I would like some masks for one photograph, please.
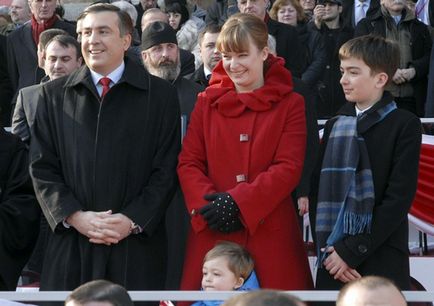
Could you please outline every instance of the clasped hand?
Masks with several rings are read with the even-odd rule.
[[[237,231],[243,228],[243,226],[239,218],[239,210],[238,206],[233,199],[230,194],[226,193],[216,193],[212,194],[206,195],[205,194],[204,199],[210,202],[201,208],[199,212],[207,222],[210,229],[217,230],[223,233],[229,233]]]
[[[328,247],[326,251],[329,253],[323,264],[330,274],[333,275],[335,280],[337,279],[344,283],[361,278],[361,275],[354,269],[350,268],[334,249],[333,247]],[[321,250],[324,251],[324,249]]]
[[[116,244],[130,234],[131,226],[131,219],[120,213],[113,214],[111,210],[103,212],[81,211],[76,212],[69,217],[68,217],[66,221],[84,236],[88,237],[91,243],[111,245],[112,244]]]

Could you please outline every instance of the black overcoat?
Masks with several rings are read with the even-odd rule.
[[[28,171],[28,153],[24,144],[20,141],[19,137],[6,132],[0,127],[0,237],[0,289],[3,290],[15,291],[20,273],[30,256],[38,235],[39,227],[40,209],[35,198]]]
[[[408,238],[408,220],[407,215],[412,203],[416,190],[421,138],[421,124],[418,118],[406,110],[396,109],[383,120],[370,128],[363,134],[370,160],[373,178],[375,197],[371,233],[345,237],[336,243],[334,247],[342,259],[351,267],[355,268],[362,276],[371,275],[378,275],[391,279],[403,290],[410,290]],[[324,268],[318,269],[316,288],[323,290],[339,289],[343,284],[334,280]],[[324,154],[324,150],[327,144],[327,139],[337,118],[333,118],[326,123],[324,135],[320,151],[320,162]],[[355,116],[354,103],[348,103],[342,107],[338,114]],[[387,94],[367,112],[372,112],[392,100],[391,95]],[[319,171],[318,166],[314,182],[318,183]],[[311,213],[316,214],[316,202],[311,208]]]
[[[126,67],[121,79],[115,84],[101,102],[88,69],[85,65],[69,76],[44,84],[41,88],[31,142],[31,162],[30,169],[38,200],[52,230],[48,244],[41,282],[41,290],[70,290],[83,283],[93,279],[104,278],[120,284],[131,290],[160,290],[164,287],[166,256],[166,237],[164,227],[164,214],[176,186],[176,175],[177,155],[180,149],[180,113],[176,90],[168,82],[150,75],[134,61],[126,59]],[[129,236],[116,245],[109,246],[93,244],[72,228],[66,229],[62,221],[77,210],[106,211],[110,209],[115,213],[121,212],[145,230],[140,234]]]

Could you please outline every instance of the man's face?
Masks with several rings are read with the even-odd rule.
[[[51,18],[54,15],[56,7],[56,0],[29,0],[29,6],[32,14],[38,22],[42,22],[47,20]]]
[[[46,46],[45,57],[45,73],[49,76],[50,80],[53,80],[61,77],[70,74],[81,66],[82,61],[81,57],[77,59],[77,54],[76,50],[74,46],[69,46],[66,48],[56,41],[55,41]]]
[[[392,16],[401,15],[401,14],[403,10],[406,6],[406,0],[382,0],[381,2],[383,6],[387,9]]]
[[[28,5],[26,0],[13,0],[10,7],[10,14],[12,21],[16,24],[22,24],[29,20],[31,17],[31,13]]]
[[[149,73],[169,81],[175,80],[178,76],[180,71],[179,50],[177,45],[173,43],[163,43],[154,46],[142,52],[142,56],[143,62]]]
[[[304,11],[313,11],[313,10],[315,7],[315,0],[300,0],[300,3]]]
[[[149,13],[145,15],[144,14],[141,21],[141,25],[142,33],[146,27],[150,24],[157,21],[165,23],[169,23],[168,15],[164,13],[161,11],[156,11],[158,12]]]
[[[342,6],[340,6],[340,5],[328,2],[327,1],[324,5],[325,12],[323,16],[322,20],[326,22],[332,21],[338,18],[339,18],[340,14],[342,10]]]
[[[262,21],[265,17],[266,13],[266,9],[268,2],[268,0],[237,0],[238,8],[241,13],[249,13],[258,16]]]
[[[143,9],[146,10],[151,8],[155,8],[157,5],[157,1],[155,0],[140,0],[140,2],[142,6]]]
[[[119,26],[119,18],[115,12],[103,11],[104,12],[91,13],[84,17],[81,23],[81,39],[82,53],[87,66],[92,70],[102,75],[106,76],[118,67],[123,61],[125,51],[129,48],[131,41],[131,34],[126,34],[121,37]]]
[[[221,53],[215,48],[217,38],[219,34],[220,33],[208,33],[208,32],[204,34],[201,45],[200,46],[200,54],[205,67],[209,70],[211,71],[217,64],[221,59]]]

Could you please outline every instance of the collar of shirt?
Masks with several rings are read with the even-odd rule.
[[[357,106],[356,104],[355,106],[356,116],[360,116],[359,115],[364,113],[370,109],[370,107],[371,109],[373,105],[372,105],[367,108],[363,110],[360,110]]]
[[[98,73],[90,69],[92,80],[97,90],[99,95],[101,95],[102,91],[102,86],[99,82],[102,77],[106,77],[110,78],[111,82],[110,83],[110,87],[111,87],[119,81],[122,76],[125,69],[125,65],[124,61],[122,61],[121,65],[117,67],[117,68],[107,75],[105,76]]]
[[[398,16],[392,16],[394,20],[396,25],[400,22],[401,18],[401,15],[396,15]]]
[[[205,78],[209,79],[208,78],[208,76],[212,74],[212,72],[204,66],[204,72]]]
[[[359,6],[364,5],[365,9],[365,12],[367,12],[367,11],[370,6],[371,0],[359,1],[361,0],[355,0],[355,6]]]

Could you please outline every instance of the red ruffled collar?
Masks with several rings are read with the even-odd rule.
[[[269,110],[273,104],[279,102],[287,95],[293,91],[292,77],[290,73],[284,66],[284,60],[279,57],[275,57],[270,54],[265,63],[266,69],[263,86],[251,92],[245,93],[237,93],[234,85],[224,69],[221,60],[213,71],[209,86],[206,90],[206,97],[211,101],[211,106],[217,108],[218,112],[227,117],[238,117],[247,109],[258,112]]]

